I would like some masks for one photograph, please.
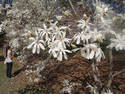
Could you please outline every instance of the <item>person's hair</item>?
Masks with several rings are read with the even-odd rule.
[[[7,58],[7,54],[8,50],[12,47],[8,46],[6,48],[6,56]]]

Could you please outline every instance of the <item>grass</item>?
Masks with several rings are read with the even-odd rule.
[[[11,79],[7,78],[6,75],[6,63],[5,65],[3,61],[0,61],[0,94],[16,94],[18,93],[14,93],[14,92],[11,88]],[[16,63],[14,59],[12,74],[13,73],[19,69],[20,67],[17,61]],[[0,55],[2,55],[2,51],[0,51]]]

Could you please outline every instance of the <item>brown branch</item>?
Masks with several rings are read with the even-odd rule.
[[[108,89],[110,87],[112,83],[112,77],[113,79],[112,75],[112,71],[113,73],[112,68],[113,68],[112,59],[113,58],[112,55],[112,49],[109,49],[109,65],[110,69],[109,73],[110,71],[109,75],[109,79],[107,85]]]
[[[71,0],[68,0],[69,4],[70,4],[71,8],[73,11],[76,17],[78,17],[77,12],[76,12],[72,3]]]
[[[125,69],[124,69],[120,71],[115,73],[115,75],[114,73],[112,77],[114,77],[124,72],[125,72]]]

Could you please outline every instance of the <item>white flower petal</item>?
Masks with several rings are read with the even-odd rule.
[[[34,44],[34,46],[32,51],[33,55],[36,51],[37,44]]]
[[[40,48],[43,50],[45,50],[45,48],[43,44],[39,43]]]
[[[37,54],[41,53],[40,52],[40,47],[38,43],[37,48]]]
[[[35,43],[36,42],[32,42],[28,47],[27,45],[27,49],[33,48],[32,47]]]

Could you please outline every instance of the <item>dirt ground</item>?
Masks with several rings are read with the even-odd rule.
[[[86,89],[87,83],[93,84],[92,85],[96,84],[93,79],[92,74],[91,63],[87,60],[80,56],[82,55],[78,54],[75,54],[77,55],[72,56],[67,60],[63,62],[54,62],[52,63],[44,69],[41,73],[41,74],[44,79],[42,77],[41,79],[39,83],[32,84],[32,85],[37,86],[42,90],[43,94],[61,94],[61,92],[60,92],[63,88],[63,81],[68,79],[69,83],[81,83],[81,85],[73,87],[75,88],[72,92],[72,94],[84,94],[79,92],[85,91],[85,94],[90,94],[89,91],[90,91],[87,87]],[[125,72],[122,72],[122,73],[114,77],[113,80],[111,87],[111,92],[112,90],[113,94],[124,94],[125,92]],[[122,70],[125,69],[125,54],[115,54],[113,58],[113,74]],[[23,71],[13,79],[13,84],[17,90],[17,91],[22,88],[25,88],[29,83],[28,77],[26,76],[24,71]],[[107,61],[105,59],[104,61],[100,63],[98,67],[99,67],[100,72],[101,76],[101,81],[105,84],[107,83],[109,71],[109,65]],[[78,92],[80,93],[75,93]],[[25,94],[27,94],[26,92]]]

